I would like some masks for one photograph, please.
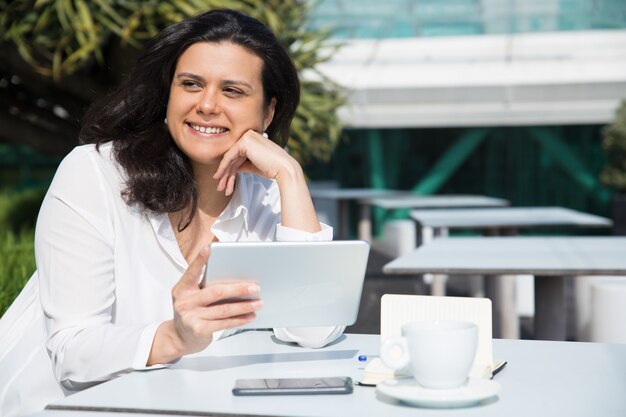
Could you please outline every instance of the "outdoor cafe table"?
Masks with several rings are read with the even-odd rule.
[[[320,349],[307,349],[279,342],[266,331],[248,331],[217,342],[199,354],[183,358],[169,368],[135,372],[72,395],[52,404],[48,410],[38,413],[37,417],[73,417],[93,415],[98,417],[145,414],[189,416],[254,415],[309,417],[351,416],[368,417],[422,416],[539,417],[548,416],[587,417],[591,416],[614,417],[626,415],[626,345],[570,342],[554,342],[523,340],[493,340],[494,357],[509,363],[494,379],[502,386],[498,396],[470,408],[452,409],[418,409],[377,394],[374,387],[355,386],[352,395],[302,395],[235,397],[230,392],[237,378],[256,378],[350,376],[356,381],[360,380],[364,364],[357,359],[359,355],[378,356],[380,335],[346,334],[330,346]]]
[[[401,274],[492,275],[512,275],[527,274],[534,275],[535,300],[534,339],[565,340],[566,334],[566,301],[564,284],[566,277],[584,275],[626,275],[626,238],[618,237],[530,237],[512,236],[510,237],[484,237],[435,239],[432,242],[394,260],[383,267],[385,273]],[[500,299],[503,314],[510,317],[513,306],[508,298]],[[493,286],[488,295],[494,302]],[[620,321],[616,321],[616,325],[623,325]]]
[[[507,200],[491,197],[479,195],[420,195],[408,194],[401,195],[376,196],[360,198],[358,202],[360,206],[360,213],[359,228],[360,232],[359,239],[371,241],[371,206],[382,208],[387,210],[404,209],[434,209],[457,208],[486,207],[498,207],[510,205]]]
[[[612,221],[606,218],[562,207],[501,207],[497,208],[456,208],[429,210],[414,210],[410,211],[410,217],[423,227],[428,227],[434,229],[434,235],[446,235],[449,229],[482,229],[493,234],[510,234],[509,232],[521,228],[552,227],[562,226],[567,227],[593,227],[604,228],[612,226]]]
[[[377,198],[393,196],[400,196],[408,193],[404,191],[383,189],[365,188],[334,188],[330,189],[320,188],[311,188],[310,193],[313,200],[320,199],[326,199],[338,201],[339,220],[339,224],[337,228],[337,237],[340,239],[348,239],[348,233],[349,219],[348,210],[350,201],[357,201],[362,199]]]
[[[449,229],[481,229],[484,234],[495,235],[507,235],[514,234],[517,229],[526,228],[565,227],[594,228],[606,228],[612,226],[612,221],[606,218],[561,207],[500,207],[496,208],[459,208],[428,210],[412,210],[409,215],[423,228],[432,229],[432,236],[447,236]],[[511,313],[500,318],[501,331],[500,336],[510,338],[519,338],[519,322],[515,307],[511,306],[509,310],[501,311],[502,314]],[[495,285],[497,293],[494,298],[508,297],[514,300],[515,280],[503,277],[496,283],[494,279],[486,285]],[[433,276],[432,291],[433,295],[445,295],[445,276]]]

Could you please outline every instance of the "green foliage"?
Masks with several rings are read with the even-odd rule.
[[[38,213],[46,191],[42,189],[32,189],[19,193],[0,195],[0,230],[6,230],[14,233],[18,233],[23,230],[29,230],[34,228]]]
[[[605,126],[602,132],[603,140],[602,144],[607,158],[607,162],[600,176],[601,180],[604,184],[622,194],[626,194],[626,101],[623,101],[621,105],[617,111],[615,119],[612,124]]]
[[[10,193],[0,194],[0,316],[4,313],[21,290],[36,268],[34,253],[34,227],[39,208],[44,195],[44,190],[30,190],[19,193]]]
[[[13,44],[22,58],[36,72],[59,82],[62,78],[98,64],[103,68],[107,48],[118,43],[140,48],[143,42],[174,22],[210,9],[223,8],[237,9],[262,21],[270,27],[291,54],[300,73],[314,73],[316,81],[303,82],[301,104],[295,120],[289,150],[294,157],[303,163],[328,160],[339,140],[341,127],[335,111],[344,101],[341,91],[315,70],[316,65],[327,60],[336,48],[327,46],[328,32],[306,32],[305,25],[311,1],[302,0],[69,0],[0,0],[0,43]]]
[[[17,296],[29,278],[36,269],[34,253],[34,232],[32,230],[25,230],[16,235],[9,231],[0,229],[0,317],[6,310]]]

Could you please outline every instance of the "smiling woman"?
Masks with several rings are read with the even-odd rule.
[[[255,296],[261,289],[254,281],[217,282],[200,288],[198,280],[209,256],[212,241],[287,241],[332,240],[332,228],[318,222],[300,165],[284,149],[299,98],[299,83],[295,67],[272,33],[258,21],[232,10],[217,10],[193,17],[167,28],[148,44],[126,82],[107,97],[91,106],[83,122],[79,146],[62,161],[40,211],[35,238],[37,271],[26,291],[33,297],[20,296],[22,305],[12,311],[27,311],[35,324],[23,329],[45,329],[40,335],[29,330],[29,337],[14,345],[21,355],[32,355],[32,365],[21,367],[18,373],[0,376],[0,415],[12,415],[35,411],[59,395],[70,393],[134,370],[166,365],[185,355],[199,351],[253,320],[264,302]],[[343,326],[275,329],[276,338],[308,347],[320,347],[336,339],[344,330]],[[27,395],[22,388],[39,377],[36,394]],[[34,372],[34,364],[48,363],[53,372]],[[0,352],[0,370],[10,356]],[[25,347],[25,340],[37,341]]]

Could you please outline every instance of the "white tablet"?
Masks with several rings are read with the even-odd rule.
[[[369,252],[369,244],[364,241],[348,241],[310,242],[263,242],[213,243],[205,274],[205,282],[247,279],[256,280],[261,287],[260,296],[264,303],[262,308],[256,312],[256,319],[240,328],[260,328],[338,325],[351,325],[356,322]]]

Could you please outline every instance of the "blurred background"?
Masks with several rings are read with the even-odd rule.
[[[479,194],[506,199],[515,206],[561,206],[612,218],[615,227],[603,233],[625,233],[626,155],[626,21],[626,0],[388,0],[244,1],[18,0],[0,2],[0,315],[35,269],[32,247],[33,228],[40,202],[60,160],[76,145],[81,116],[88,105],[117,84],[128,73],[143,42],[171,23],[209,8],[232,7],[256,17],[268,24],[291,52],[303,79],[303,95],[288,150],[302,162],[313,188],[367,188],[405,190],[420,194]],[[419,285],[399,277],[382,277],[376,254],[369,269],[372,300],[387,292],[420,293]],[[372,210],[373,237],[379,237],[387,221],[408,218],[407,210]],[[351,205],[349,237],[357,236],[357,205]],[[585,229],[550,230],[538,233],[585,234]],[[322,207],[330,223],[336,222],[336,207]],[[363,304],[361,317],[378,314],[376,308]],[[356,330],[373,330],[364,325]]]

